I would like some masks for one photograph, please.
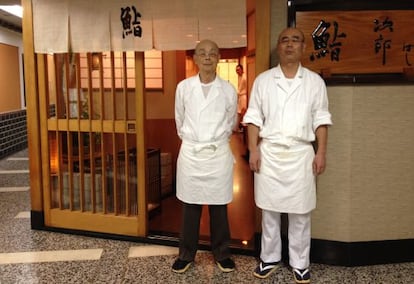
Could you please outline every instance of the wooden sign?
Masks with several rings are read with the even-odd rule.
[[[319,73],[338,74],[411,73],[414,67],[414,12],[409,10],[366,10],[362,11],[296,11],[296,26],[305,33],[306,50],[302,61],[303,65]]]

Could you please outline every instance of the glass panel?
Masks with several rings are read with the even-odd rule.
[[[115,106],[115,102],[113,102],[113,94],[111,90],[109,89],[105,89],[103,93],[103,100],[104,102],[102,108],[103,106],[103,119],[106,120],[114,120],[115,118],[114,114]]]
[[[137,203],[138,199],[138,190],[137,165],[136,134],[127,134],[128,153],[128,157],[127,157],[129,165],[128,168],[128,189],[129,193],[127,202],[128,206],[129,215],[136,216],[138,213],[138,207]]]
[[[145,82],[146,88],[153,89],[157,89],[158,87],[159,89],[160,83],[162,87],[162,79],[146,79]]]
[[[53,132],[49,132],[49,148],[50,162],[52,202],[52,208],[58,208],[76,210],[91,211],[93,210],[101,212],[103,209],[103,198],[104,198],[102,170],[101,139],[102,133],[72,132],[62,132],[57,133]]]
[[[51,194],[50,201],[51,199],[51,207],[54,208],[58,208],[60,203],[59,180],[59,175],[58,177],[59,169],[59,161],[58,144],[57,137],[55,132],[49,132],[48,140],[49,142],[50,171],[51,179],[50,186],[51,186],[50,190]]]
[[[145,65],[146,69],[160,69],[161,71],[162,65],[161,55],[157,58],[148,58],[147,56],[147,52],[145,52]]]
[[[105,134],[105,139],[109,142],[110,149],[106,158],[106,162],[107,192],[108,196],[107,207],[108,212],[118,214],[125,214],[125,163],[120,152],[121,152],[124,144],[124,134]]]
[[[105,172],[104,171],[105,177],[105,186],[106,199],[103,200],[106,205],[106,209],[108,213],[114,213],[115,205],[114,193],[116,188],[116,185],[114,177],[114,170],[117,166],[117,161],[113,158],[116,151],[116,145],[113,143],[114,141],[115,134],[105,133],[103,135],[104,146],[105,150],[104,154]]]
[[[150,213],[155,212],[154,210],[160,209],[161,203],[161,175],[160,171],[161,167],[160,156],[160,149],[148,149],[147,154],[147,166],[148,174],[147,191],[148,201],[147,208]]]
[[[145,87],[148,89],[155,88],[159,89],[163,88],[163,84],[162,53],[161,51],[153,50],[149,51],[146,51],[145,54]]]

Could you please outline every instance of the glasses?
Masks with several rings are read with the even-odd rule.
[[[203,52],[195,54],[201,58],[204,58],[209,57],[215,59],[219,56],[218,55],[217,53],[205,53]]]
[[[285,37],[287,38],[283,38],[280,40],[279,41],[280,44],[289,44],[287,43],[292,42],[294,44],[296,44],[304,42],[304,40],[299,38],[293,37],[295,38],[289,38]]]

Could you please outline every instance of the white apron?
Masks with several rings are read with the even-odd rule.
[[[207,204],[218,205],[227,204],[232,201],[233,191],[233,170],[234,158],[229,145],[228,139],[218,142],[211,142],[197,143],[183,140],[177,161],[177,171],[176,182],[177,198],[185,203],[196,204]]]
[[[316,192],[315,177],[312,170],[312,163],[315,155],[311,143],[297,144],[290,147],[271,143],[263,139],[260,145],[261,159],[261,164],[259,173],[255,173],[254,179],[255,187],[255,202],[259,208],[277,212],[302,214],[307,213],[316,208]]]

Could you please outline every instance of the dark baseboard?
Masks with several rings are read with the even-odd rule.
[[[333,241],[316,239],[312,239],[311,252],[311,261],[317,263],[346,266],[358,266],[384,264],[410,262],[414,262],[414,239],[391,240],[377,241],[353,242],[348,243],[344,242]]]
[[[311,239],[311,251],[310,255],[312,263],[325,264],[339,266],[347,266],[349,267],[358,266],[399,263],[408,262],[414,262],[414,239],[391,240],[358,242],[344,242],[316,239]],[[288,247],[288,237],[282,233],[282,259],[284,263],[289,264]],[[260,234],[256,233],[256,243],[255,254],[260,257]]]
[[[311,262],[315,263],[342,266],[360,266],[409,262],[414,262],[414,239],[392,240],[357,242],[344,242],[316,239],[312,239],[311,248]],[[32,229],[51,231],[72,234],[109,239],[122,240],[136,242],[141,242],[173,246],[178,246],[178,237],[160,236],[153,235],[146,237],[134,237],[93,232],[49,227],[45,226],[44,221],[44,212],[31,211],[31,225]],[[260,253],[260,233],[255,233],[254,240],[255,245],[253,249],[248,249],[232,248],[232,252],[238,254],[251,255],[259,257]],[[287,236],[282,233],[282,258],[285,263],[288,263],[288,243]],[[209,249],[209,244],[205,242],[200,242],[200,249]]]

